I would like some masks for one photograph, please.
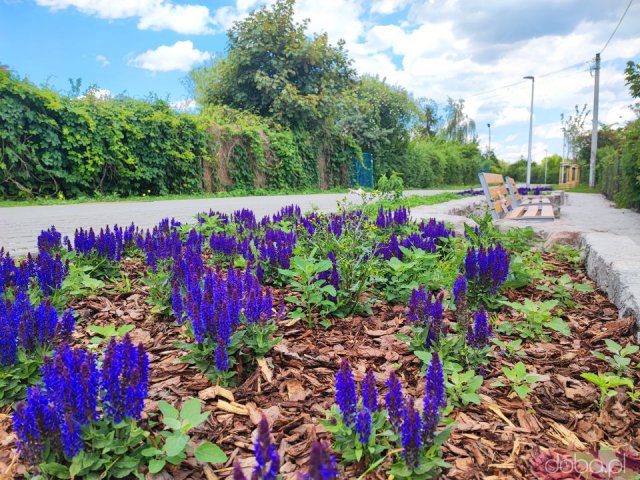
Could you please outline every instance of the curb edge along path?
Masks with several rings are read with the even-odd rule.
[[[555,242],[564,243],[573,237],[575,243],[584,249],[586,274],[607,294],[609,299],[619,310],[619,318],[632,316],[636,319],[636,341],[640,344],[640,214],[629,209],[615,208],[614,204],[599,194],[590,194],[568,193],[566,204],[561,207],[560,219],[550,223],[530,223],[533,228],[551,243]],[[519,222],[508,221],[500,223],[505,227],[517,226]]]
[[[11,207],[0,208],[0,245],[13,256],[20,256],[37,251],[37,237],[43,229],[47,229],[53,226],[64,235],[72,236],[76,228],[89,228],[100,229],[107,225],[127,226],[133,223],[142,229],[151,228],[156,225],[163,219],[172,217],[181,222],[193,222],[196,214],[211,210],[229,213],[245,208],[253,210],[258,218],[275,213],[284,206],[296,204],[304,211],[316,208],[324,212],[336,211],[337,202],[345,198],[354,203],[359,202],[361,198],[355,194],[330,194],[286,195],[212,198],[178,200],[165,200],[142,202],[113,202],[39,206]],[[404,195],[434,195],[447,190],[407,190]]]

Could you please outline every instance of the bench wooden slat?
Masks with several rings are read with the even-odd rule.
[[[530,219],[534,218],[538,216],[539,208],[537,205],[533,205],[528,207],[526,212],[523,216],[523,218]]]
[[[488,185],[497,184],[504,184],[504,178],[501,174],[487,173],[483,173],[484,177]]]
[[[511,211],[507,214],[505,216],[506,219],[513,220],[521,219],[523,215],[527,212],[527,209],[523,207],[517,207]]]
[[[551,219],[555,218],[553,207],[553,206],[549,204],[550,205],[542,205],[541,208],[541,213],[539,217],[542,218],[551,218]]]

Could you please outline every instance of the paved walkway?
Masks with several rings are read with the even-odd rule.
[[[616,208],[614,204],[600,194],[568,193],[566,203],[561,208],[560,217],[552,222],[529,222],[534,229],[547,235],[559,232],[576,232],[582,234],[598,232],[607,233],[628,237],[640,246],[640,214],[631,210]],[[523,221],[500,221],[506,226],[520,226],[527,223]]]
[[[151,228],[167,217],[183,222],[192,222],[197,213],[213,210],[228,213],[245,208],[253,210],[258,217],[275,213],[283,207],[292,204],[299,205],[303,211],[316,208],[322,211],[336,211],[337,202],[344,198],[346,194],[314,194],[312,195],[294,195],[212,198],[198,199],[137,202],[90,203],[61,205],[0,208],[0,246],[13,255],[18,256],[37,250],[36,240],[41,230],[54,226],[64,235],[72,235],[75,229],[81,227],[98,229],[107,225],[128,225],[132,223],[141,228]],[[420,194],[431,195],[443,192],[445,190],[414,190],[405,192],[406,195]],[[360,196],[349,193],[348,200],[354,202],[359,202]]]

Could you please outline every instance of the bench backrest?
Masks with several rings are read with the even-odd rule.
[[[507,187],[512,197],[515,201],[517,203],[521,201],[522,197],[519,192],[516,184],[515,181],[512,177],[506,177]]]
[[[493,218],[502,218],[512,207],[512,202],[503,176],[499,174],[481,172],[479,175],[480,182],[492,212]]]

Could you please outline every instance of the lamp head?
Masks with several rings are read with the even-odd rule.
[[[524,76],[523,79],[531,80],[534,81],[534,76]]]

